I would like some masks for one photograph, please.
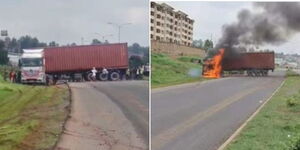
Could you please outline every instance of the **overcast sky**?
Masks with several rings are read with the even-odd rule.
[[[29,35],[34,36],[44,42],[56,41],[60,44],[65,44],[75,42],[81,45],[81,37],[85,39],[85,44],[89,44],[93,38],[103,39],[94,32],[104,35],[113,34],[113,36],[105,38],[112,43],[118,42],[118,28],[108,24],[108,22],[121,23],[131,23],[131,25],[125,26],[121,29],[121,42],[127,42],[130,44],[136,42],[143,46],[148,46],[148,2],[145,0],[6,0],[4,1],[0,1],[0,29],[7,29],[10,37],[18,37],[22,35]]]
[[[203,39],[212,38],[215,44],[221,36],[222,32],[222,26],[225,24],[229,24],[237,20],[237,14],[241,9],[246,8],[252,10],[254,10],[251,2],[165,2],[173,7],[177,10],[181,10],[189,15],[193,19],[195,20],[194,27],[194,39]],[[278,46],[272,46],[268,45],[260,48],[268,48],[276,51],[277,52],[292,53],[296,53],[300,54],[300,45],[299,47],[300,39],[300,35],[298,34],[292,38],[286,43],[282,45]]]

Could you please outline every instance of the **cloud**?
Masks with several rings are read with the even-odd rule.
[[[8,29],[10,36],[18,37],[25,34],[36,36],[42,41],[50,42],[50,41],[54,40],[61,44],[65,44],[74,42],[81,43],[81,38],[88,40],[84,43],[89,43],[94,38],[103,39],[94,33],[96,32],[103,35],[114,34],[114,36],[105,38],[112,42],[117,42],[117,36],[118,32],[117,28],[107,24],[109,22],[122,23],[130,21],[132,25],[122,29],[122,42],[127,42],[130,44],[136,42],[142,45],[148,45],[148,27],[147,22],[148,12],[148,2],[139,0],[112,0],[108,1],[90,0],[42,0],[44,1],[36,0],[12,0],[8,1],[0,1],[0,16],[1,20],[0,25],[0,29]]]
[[[215,44],[222,35],[222,29],[223,25],[231,23],[237,21],[237,15],[239,11],[245,8],[258,12],[262,10],[260,10],[252,7],[254,3],[248,2],[204,2],[188,1],[184,2],[180,1],[174,2],[165,2],[177,10],[181,10],[187,13],[191,18],[195,20],[194,27],[194,39],[211,39],[211,35]],[[284,44],[279,46],[275,46],[267,45],[260,48],[266,49],[270,49],[274,50],[278,52],[293,53],[300,53],[300,50],[297,50],[298,44],[300,41],[300,34],[288,40],[288,42]]]

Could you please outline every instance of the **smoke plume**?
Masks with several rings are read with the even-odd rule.
[[[279,45],[288,41],[290,37],[291,37],[300,31],[300,3],[296,2],[266,2],[264,3],[258,2],[254,4],[255,9],[259,11],[256,13],[250,11],[246,9],[242,10],[238,13],[238,21],[228,25],[223,25],[223,33],[216,46],[216,49],[225,48],[225,57],[232,55],[246,48],[251,47],[255,47],[262,46],[267,44],[274,45]]]

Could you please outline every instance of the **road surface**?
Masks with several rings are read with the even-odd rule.
[[[284,79],[284,71],[275,72],[268,77],[229,77],[215,80],[211,80],[206,82],[186,85],[175,87],[152,90],[152,109],[151,113],[152,121],[152,150],[215,150],[227,140],[234,132],[264,101],[268,99],[271,95],[280,85]]]
[[[149,112],[148,108],[149,104],[148,95],[148,83],[145,81],[119,81],[117,82],[96,82],[74,83],[69,83],[72,91],[72,102],[70,118],[67,121],[64,132],[55,150],[148,150],[148,116]]]

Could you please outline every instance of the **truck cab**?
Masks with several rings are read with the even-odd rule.
[[[44,53],[44,49],[24,49],[21,58],[20,62],[21,68],[21,82],[25,84],[28,83],[42,84],[46,84],[46,77],[44,63],[45,65]]]

